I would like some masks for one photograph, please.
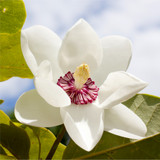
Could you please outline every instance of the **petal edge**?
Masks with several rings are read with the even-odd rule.
[[[84,150],[89,151],[93,149],[100,139],[102,135],[104,130],[103,117],[103,110],[99,109],[92,104],[88,104],[90,105],[82,105],[80,106],[76,105],[72,105],[69,107],[65,107],[60,110],[63,121],[67,131],[70,136],[77,145],[84,149]]]
[[[20,97],[17,101],[15,107],[15,115],[16,119],[22,123],[33,126],[40,127],[50,127],[59,125],[63,123],[62,118],[61,120],[60,109],[58,108],[56,108],[50,105],[43,100],[39,95],[35,89],[24,93]]]
[[[101,39],[101,41],[103,49],[103,59],[101,64],[97,71],[94,74],[92,78],[95,80],[97,85],[99,86],[103,84],[109,73],[117,71],[126,71],[130,62],[132,55],[131,41],[128,38],[120,36],[116,36],[112,35],[114,36],[108,36]]]
[[[106,80],[100,88],[99,93],[99,98],[100,108],[110,108],[118,104],[127,100],[132,97],[147,86],[148,84],[145,82],[132,75],[122,71],[118,72],[116,72],[110,73]]]
[[[134,139],[139,139],[144,138],[147,131],[146,125],[144,123],[135,113],[125,106],[121,104],[115,106],[110,109],[105,109],[105,113],[104,120],[105,131],[107,131],[113,134],[115,134],[124,137]]]
[[[101,64],[102,58],[103,56],[101,42],[95,31],[92,28],[85,20],[81,19],[67,32],[67,33],[62,43],[59,53],[59,63],[65,74],[66,73],[69,71],[74,72],[77,66],[82,65],[80,64],[86,63],[88,64],[92,72]]]

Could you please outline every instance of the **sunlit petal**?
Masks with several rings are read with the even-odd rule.
[[[61,108],[61,115],[64,122],[64,124],[68,133],[70,136],[74,141],[74,142],[82,148],[88,151],[92,150],[96,144],[97,144],[101,137],[104,129],[102,115],[103,117],[103,110],[99,109],[95,106],[93,104],[85,105],[77,106],[79,105],[73,105],[73,104],[69,107],[67,107]]]
[[[56,108],[50,105],[40,96],[39,95],[36,90],[31,90],[21,95],[21,96],[16,103],[15,108],[15,115],[18,121],[25,124],[40,127],[48,127],[55,126],[59,125],[63,123],[62,118],[61,120],[60,109],[58,108]]]
[[[115,106],[110,109],[105,109],[104,116],[104,125],[105,131],[107,131],[109,132],[120,136],[129,138],[133,139],[137,139],[144,138],[147,131],[147,129],[143,121],[132,111],[125,106],[121,104]]]
[[[130,62],[131,56],[132,55],[131,44],[130,40],[124,37],[120,36],[107,36],[109,37],[105,37],[102,39],[103,55],[103,60],[100,66],[96,72],[94,74],[92,78],[95,80],[97,85],[99,86],[103,84],[109,73],[117,71],[126,71]]]
[[[101,64],[102,58],[102,47],[101,42],[96,33],[91,27],[85,20],[81,19],[69,30],[64,39],[61,46],[59,54],[59,63],[65,74],[66,73],[69,71],[74,72],[77,66],[82,65],[80,64],[85,63],[89,65],[91,72],[95,72],[93,71]]]
[[[57,58],[59,49],[61,44],[61,41],[59,37],[53,32],[49,29],[45,27],[41,26],[35,26],[31,27],[22,31],[22,36],[21,41],[22,51],[24,55],[26,61],[28,65],[33,73],[34,74],[36,69],[33,69],[33,64],[35,67],[34,63],[35,63],[39,66],[42,61],[47,60],[51,62],[52,68],[54,72],[54,80],[58,80],[57,79],[62,73],[62,72],[58,64]]]
[[[99,93],[99,99],[100,107],[105,108],[110,108],[118,104],[127,100],[132,97],[141,90],[147,86],[147,83],[137,78],[132,75],[122,71],[120,72],[116,72],[110,73],[106,80],[100,88]]]

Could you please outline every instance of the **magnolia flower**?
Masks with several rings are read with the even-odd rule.
[[[111,36],[100,39],[95,32],[87,22],[83,20],[79,20],[67,33],[62,41],[57,35],[47,28],[40,26],[36,26],[23,30],[21,34],[21,45],[23,54],[26,61],[34,76],[35,89],[24,93],[18,100],[15,107],[15,116],[21,123],[41,127],[47,127],[56,126],[64,123],[66,130],[74,142],[83,149],[89,151],[93,149],[100,139],[104,131],[121,136],[136,139],[143,138],[147,130],[145,125],[141,119],[133,112],[121,103],[133,96],[145,87],[146,87],[146,83],[139,79],[123,71],[127,69],[131,56],[131,45],[129,40],[120,36]]]

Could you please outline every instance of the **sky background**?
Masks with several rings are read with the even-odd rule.
[[[26,8],[27,14],[27,18],[23,28],[27,28],[36,25],[41,25],[45,26],[49,28],[58,34],[62,39],[69,28],[77,21],[81,18],[85,19],[94,29],[100,37],[103,37],[111,35],[119,35],[127,37],[132,41],[133,47],[133,54],[131,62],[129,67],[127,71],[128,72],[136,76],[149,83],[148,87],[141,92],[144,93],[160,96],[160,0],[24,0]],[[14,109],[15,103],[19,96],[24,92],[33,88],[34,88],[33,81],[34,80],[17,78],[16,77],[0,83],[0,99],[6,100],[0,107],[3,111],[7,112]]]

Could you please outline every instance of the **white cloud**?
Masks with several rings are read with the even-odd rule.
[[[61,35],[64,30],[69,28],[71,23],[72,24],[75,23],[77,20],[85,14],[89,12],[90,12],[90,7],[93,6],[95,6],[93,5],[99,1],[95,0],[70,0],[54,0],[56,1],[50,0],[24,0],[28,14],[27,20],[24,27],[27,27],[31,25],[39,24],[44,25],[60,33]],[[58,31],[61,30],[60,32]]]
[[[159,7],[160,5],[160,1],[158,0],[129,0],[131,1],[125,0],[115,0],[117,1],[112,1],[111,6],[110,8],[106,8],[101,12],[95,15],[91,15],[90,17],[90,21],[93,26],[95,26],[95,27],[100,35],[111,34],[119,34],[132,37],[138,30],[142,30],[151,29],[154,27],[159,27],[156,25],[160,25],[160,21],[159,17],[160,15],[160,11]]]
[[[158,96],[160,96],[160,71],[160,62],[159,64],[160,58],[160,30],[156,29],[152,30],[150,30],[143,32],[138,33],[135,37],[133,43],[133,56],[128,72],[132,73],[137,76],[141,78],[149,83],[149,86],[142,92],[145,92],[149,94],[154,94]]]
[[[2,82],[0,82],[0,99],[12,98],[16,98],[18,94],[19,95],[21,94],[25,91],[32,87],[33,83],[33,80],[27,79],[23,79],[15,77],[13,78],[12,78],[6,81]]]

